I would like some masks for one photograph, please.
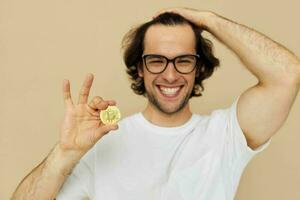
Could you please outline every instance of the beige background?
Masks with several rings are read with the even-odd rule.
[[[120,45],[123,35],[132,27],[149,19],[158,9],[173,6],[181,6],[212,10],[222,15],[252,27],[262,32],[291,49],[295,54],[300,55],[299,1],[293,0],[280,1],[268,0],[263,1],[257,0],[246,1],[230,0],[193,0],[153,1],[131,0],[124,1],[108,0],[54,0],[50,1],[36,0],[0,0],[0,85],[1,89],[0,118],[0,200],[8,199],[20,180],[35,166],[43,159],[58,140],[59,126],[64,110],[61,89],[62,80],[66,78],[70,79],[74,98],[78,98],[77,92],[86,73],[91,72],[95,74],[95,80],[92,95],[100,95],[108,99],[115,99],[125,117],[144,108],[145,98],[134,95],[129,86],[129,82],[125,73]],[[236,199],[241,200],[265,200],[300,199],[300,159],[299,155],[300,147],[299,119],[300,115],[300,101],[298,97],[287,121],[273,139],[270,147],[251,161],[243,175]],[[219,42],[215,42],[216,55],[221,58],[221,68],[205,83],[206,89],[203,97],[192,100],[192,107],[194,112],[208,114],[214,109],[228,107],[238,95],[256,82],[255,78],[243,67],[236,57]]]

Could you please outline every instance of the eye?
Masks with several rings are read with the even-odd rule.
[[[192,56],[182,56],[184,57],[179,57],[176,59],[176,63],[181,64],[187,64],[194,63],[195,62],[195,58]]]
[[[148,63],[163,63],[163,60],[159,59],[152,59],[148,60]]]
[[[191,59],[181,58],[183,59],[179,59],[175,62],[177,63],[182,64],[189,64],[195,62]]]
[[[146,58],[146,62],[149,64],[161,64],[165,62],[165,59],[161,57],[155,56],[150,56]]]
[[[194,62],[192,60],[188,59],[180,59],[176,62],[181,63],[189,63]]]

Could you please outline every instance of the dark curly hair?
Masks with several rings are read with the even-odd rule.
[[[123,58],[127,68],[126,72],[129,76],[132,82],[131,87],[136,94],[146,96],[146,93],[143,78],[138,75],[138,67],[142,67],[142,57],[144,49],[144,40],[145,34],[149,27],[156,24],[160,24],[168,26],[171,26],[187,24],[191,26],[194,32],[196,40],[196,51],[200,58],[197,64],[195,81],[193,90],[191,94],[190,98],[194,96],[202,96],[201,92],[205,90],[204,89],[202,81],[206,79],[211,76],[214,70],[219,64],[219,60],[213,55],[213,51],[212,49],[213,45],[211,41],[207,39],[203,38],[201,34],[203,30],[202,28],[189,21],[180,15],[173,13],[166,12],[158,16],[152,20],[137,27],[129,31],[125,36],[122,42],[122,46],[124,50]]]

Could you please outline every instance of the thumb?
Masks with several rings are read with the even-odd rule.
[[[103,125],[101,126],[96,130],[95,137],[96,140],[100,139],[100,138],[109,132],[113,130],[117,130],[119,128],[118,125],[119,124],[106,124],[108,125]]]

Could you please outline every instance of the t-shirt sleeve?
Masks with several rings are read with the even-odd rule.
[[[247,144],[247,141],[243,132],[239,124],[237,116],[237,105],[239,98],[239,96],[227,110],[228,125],[228,129],[229,137],[231,137],[233,144],[232,144],[235,149],[234,148],[235,151],[249,155],[250,157],[262,151],[269,145],[270,141],[269,139],[266,143],[255,149],[251,149]]]
[[[234,182],[238,180],[244,169],[250,160],[257,154],[267,148],[270,143],[271,139],[266,142],[266,143],[255,149],[251,149],[247,144],[247,141],[243,132],[239,124],[237,116],[237,104],[239,96],[228,109],[225,109],[225,116],[226,126],[225,143],[224,147],[225,157],[226,166],[233,176],[232,177]]]
[[[74,168],[69,176],[64,183],[58,194],[56,198],[58,200],[83,200],[87,198],[92,198],[93,194],[93,177],[94,167],[93,169],[94,163],[94,153],[92,148],[85,156],[83,156],[79,162]]]
[[[228,188],[228,193],[231,199],[231,194],[235,194],[237,189],[240,178],[245,168],[251,159],[257,154],[267,148],[271,140],[267,141],[266,143],[255,149],[251,149],[248,145],[244,134],[239,124],[237,116],[237,104],[239,97],[232,103],[232,105],[226,109],[218,110],[217,115],[222,128],[220,132],[219,144],[222,157],[222,168],[223,176],[225,176],[226,184]]]

